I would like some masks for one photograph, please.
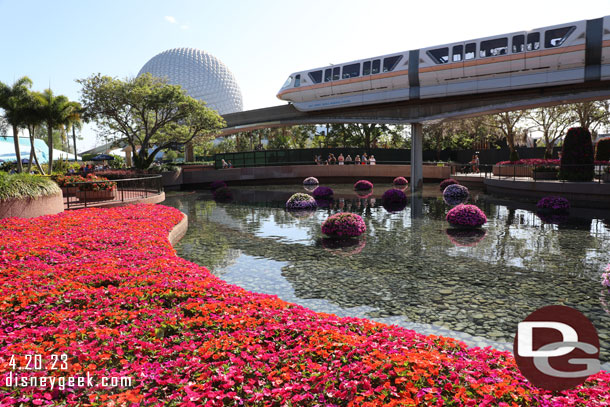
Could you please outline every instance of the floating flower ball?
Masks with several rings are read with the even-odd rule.
[[[215,191],[220,188],[227,187],[227,184],[223,181],[213,181],[210,185],[210,187],[211,191]]]
[[[406,185],[408,184],[408,180],[406,178],[402,177],[397,177],[393,180],[393,184],[401,186]]]
[[[314,177],[308,177],[303,181],[303,185],[318,185],[319,183],[318,179]]]
[[[313,197],[316,199],[332,199],[334,193],[332,189],[330,187],[320,186],[313,191]]]
[[[319,186],[316,185],[303,185],[304,190],[311,193]]]
[[[330,237],[336,237],[340,238],[347,237],[357,237],[366,232],[366,226],[361,216],[353,213],[345,212],[341,212],[331,216],[324,221],[321,227],[322,233]]]
[[[543,210],[557,212],[568,212],[570,208],[569,201],[565,198],[557,196],[548,196],[544,197],[538,201],[537,206],[538,210]]]
[[[451,209],[447,214],[446,219],[453,227],[467,227],[474,228],[479,227],[487,222],[487,218],[483,211],[474,205],[467,205],[461,204]]]
[[[454,245],[464,247],[475,247],[485,236],[487,232],[483,229],[471,229],[451,228],[446,229],[446,233],[449,238]]]
[[[450,205],[457,205],[465,202],[468,198],[469,194],[469,190],[464,186],[457,184],[451,184],[445,188],[443,192],[443,198],[446,203]]]
[[[407,203],[407,198],[406,194],[402,191],[397,189],[388,189],[382,196],[382,204],[385,209],[389,212],[397,212],[402,210],[406,207]]]
[[[450,185],[458,184],[459,186],[459,182],[457,180],[450,178],[442,181],[441,180],[440,186],[440,190],[443,191],[444,191],[444,189]]]
[[[608,265],[605,270],[606,272],[602,274],[602,286],[607,287],[609,290],[610,288],[610,265]]]
[[[230,202],[233,198],[233,194],[231,190],[227,187],[223,187],[216,189],[213,193],[213,197],[215,201],[222,202]]]
[[[315,199],[310,195],[303,193],[295,193],[287,200],[286,204],[286,208],[292,210],[304,210],[315,209],[317,206]]]
[[[364,191],[368,190],[373,189],[373,185],[370,181],[364,180],[358,180],[354,185],[354,189],[358,191]]]
[[[305,209],[303,210],[288,210],[287,213],[292,217],[299,220],[306,219],[312,217],[315,213],[315,209]]]
[[[323,238],[321,240],[322,247],[326,250],[336,255],[347,256],[351,256],[359,253],[363,250],[366,245],[366,240],[364,237],[360,239],[345,239]]]
[[[333,205],[334,201],[332,198],[317,198],[316,201],[318,208],[329,208]]]

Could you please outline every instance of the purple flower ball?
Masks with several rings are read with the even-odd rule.
[[[393,180],[393,184],[396,185],[401,185],[399,186],[406,185],[408,184],[408,180],[406,178],[402,177],[397,177]]]
[[[332,198],[334,193],[332,189],[330,187],[320,186],[314,190],[312,194],[315,199],[330,199]]]
[[[286,209],[293,210],[308,210],[315,209],[317,206],[315,199],[311,196],[307,194],[303,193],[295,193],[287,200],[286,205]]]
[[[568,212],[570,208],[569,201],[565,198],[557,196],[547,196],[539,200],[537,204],[537,208],[541,210],[545,210],[557,212]]]
[[[303,181],[303,185],[318,185],[319,183],[318,179],[314,177],[308,177]]]
[[[456,184],[460,184],[459,183],[457,180],[450,178],[442,181],[441,180],[440,186],[440,190],[443,191],[444,191],[444,189],[450,185]]]

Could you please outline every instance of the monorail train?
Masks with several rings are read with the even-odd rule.
[[[562,85],[590,81],[610,80],[610,15],[599,19],[581,21],[461,42],[391,54],[292,73],[279,92],[277,98],[293,103],[298,110],[309,111],[422,98],[431,98],[535,87]]]

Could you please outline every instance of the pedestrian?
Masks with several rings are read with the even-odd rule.
[[[376,165],[376,160],[374,156],[375,155],[371,155],[369,161],[370,165]]]
[[[350,154],[349,153],[345,159],[345,164],[348,165],[352,163],[352,158]]]
[[[364,153],[362,154],[362,158],[361,162],[363,166],[364,165],[368,164],[368,158],[366,153]]]
[[[359,155],[356,155],[355,160],[355,165],[357,165],[361,164],[361,159]]]
[[[344,165],[345,158],[344,157],[342,153],[341,152],[338,158],[338,164],[340,165]]]
[[[224,169],[228,168],[228,163],[224,160],[226,159],[222,159],[222,168]]]

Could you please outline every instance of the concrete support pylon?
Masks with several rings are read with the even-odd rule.
[[[411,192],[414,193],[422,190],[423,186],[423,125],[420,123],[412,123],[411,126]]]

